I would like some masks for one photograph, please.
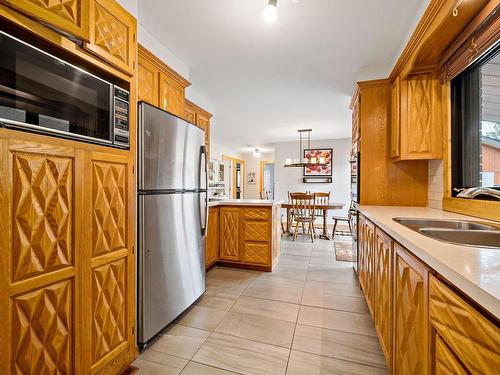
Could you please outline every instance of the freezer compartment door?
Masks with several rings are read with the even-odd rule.
[[[170,190],[174,189],[197,190],[206,188],[206,158],[204,145],[205,137],[203,130],[173,115],[145,103],[139,103],[139,128],[138,132],[139,138],[138,146],[139,183],[139,190]]]
[[[139,344],[144,344],[171,322],[205,292],[205,239],[203,233],[206,193],[186,193],[182,194],[139,195],[139,273],[138,278],[139,308],[139,317],[138,340]]]

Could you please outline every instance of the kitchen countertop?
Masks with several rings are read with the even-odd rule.
[[[272,206],[279,205],[283,203],[283,201],[273,200],[249,199],[227,199],[225,200],[215,201],[209,202],[209,207],[222,206]]]
[[[430,208],[418,207],[360,206],[359,211],[371,221],[441,275],[497,318],[500,318],[500,250],[451,244],[432,239],[410,229],[392,220],[395,217],[454,219],[462,219],[478,221],[488,221],[481,219]]]

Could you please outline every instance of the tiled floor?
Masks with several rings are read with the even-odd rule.
[[[316,240],[313,244],[300,238],[296,243],[284,238],[282,242],[282,256],[276,269],[272,274],[216,267],[207,274],[207,290],[204,296],[137,359],[134,365],[140,369],[138,374],[157,375],[181,374],[186,375],[260,374],[278,375],[283,374],[304,375],[329,374],[388,374],[384,359],[372,322],[352,268],[352,263],[336,261],[333,241]]]

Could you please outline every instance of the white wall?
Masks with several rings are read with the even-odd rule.
[[[351,139],[334,139],[330,140],[317,140],[312,143],[314,148],[333,148],[333,165],[332,178],[333,182],[328,184],[322,183],[302,183],[303,173],[303,168],[284,168],[285,158],[298,158],[298,142],[275,143],[275,199],[287,201],[287,191],[296,191],[331,192],[331,201],[345,204],[343,211],[346,215],[350,202],[350,166],[349,162],[351,147]],[[328,216],[332,216],[331,212]]]
[[[267,152],[261,152],[259,157],[254,156],[253,151],[252,151],[242,153],[242,158],[245,162],[246,169],[244,179],[244,199],[260,199],[260,162],[263,161],[274,162],[274,152],[271,151]],[[248,184],[248,180],[247,177],[249,172],[255,172],[256,176],[256,182],[254,185]]]

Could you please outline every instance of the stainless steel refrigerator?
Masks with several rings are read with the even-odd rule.
[[[171,114],[145,103],[139,103],[138,147],[138,343],[142,348],[159,332],[176,318],[205,292],[205,267],[204,263],[205,237],[208,216],[206,151],[204,143],[204,131]]]

